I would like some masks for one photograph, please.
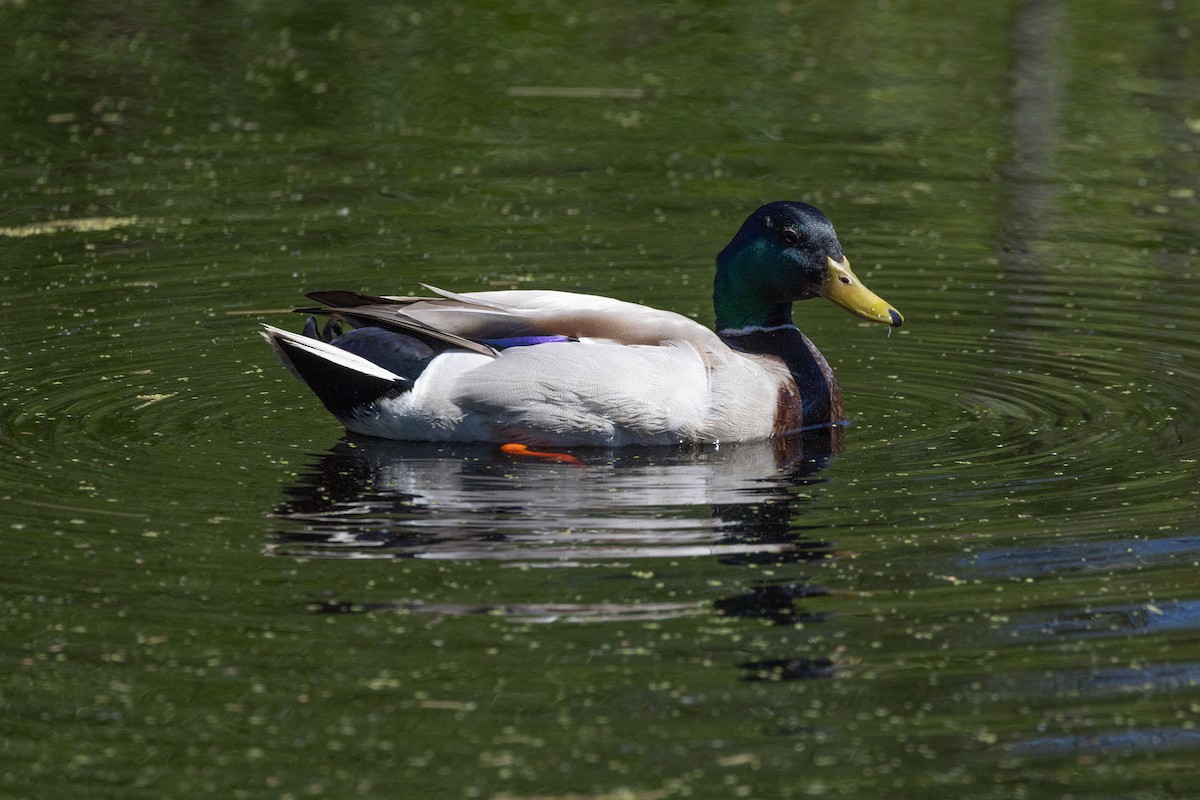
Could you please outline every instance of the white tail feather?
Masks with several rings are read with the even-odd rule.
[[[291,345],[305,350],[328,361],[371,377],[408,383],[408,379],[394,373],[366,359],[320,340],[264,324],[262,334],[264,338],[270,344],[289,370],[296,373],[285,353],[281,349],[276,340],[285,340]]]

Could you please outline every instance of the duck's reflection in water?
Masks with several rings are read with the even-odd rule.
[[[814,544],[800,538],[790,523],[831,454],[830,437],[704,448],[628,450],[576,450],[579,466],[506,455],[493,445],[407,443],[348,437],[314,460],[272,515],[281,524],[269,552],[277,555],[354,558],[495,559],[563,566],[571,562],[611,562],[642,558],[717,555],[731,564],[767,560],[773,563],[807,557]]]
[[[699,448],[638,450],[574,450],[579,465],[508,456],[493,445],[406,443],[348,437],[313,461],[272,514],[277,530],[266,551],[275,556],[373,559],[497,560],[524,567],[631,567],[638,559],[712,556],[731,566],[758,564],[784,565],[828,556],[829,543],[809,539],[794,521],[820,480],[818,474],[840,445],[840,428],[786,441]],[[765,618],[781,624],[821,621],[794,608],[796,601],[823,591],[800,582],[759,583],[745,593],[720,599],[716,603],[556,604],[541,603],[493,605],[406,602],[393,604],[320,603],[314,611],[336,613],[389,609],[444,615],[491,613],[528,621],[595,621],[669,618],[707,614]],[[825,668],[815,662],[792,670],[789,660],[744,664],[753,674],[772,678],[813,677]]]

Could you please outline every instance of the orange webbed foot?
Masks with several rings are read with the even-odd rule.
[[[546,459],[551,461],[579,466],[583,466],[583,462],[569,454],[531,450],[527,445],[516,443],[507,443],[500,446],[501,451],[509,455],[529,457]]]

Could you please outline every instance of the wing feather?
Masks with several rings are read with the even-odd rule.
[[[726,349],[716,333],[681,314],[600,296],[549,290],[521,290],[456,293],[430,286],[425,287],[438,296],[427,298],[373,296],[351,292],[314,292],[308,297],[326,304],[325,309],[303,309],[309,313],[323,313],[338,316],[354,324],[372,324],[404,331],[416,331],[477,352],[485,352],[483,345],[470,346],[469,342],[541,335],[601,339],[624,345],[657,345],[673,341],[687,341],[709,361],[709,354]]]

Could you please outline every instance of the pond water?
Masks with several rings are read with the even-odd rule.
[[[784,798],[1189,798],[1200,796],[1200,469],[1200,308],[1195,291],[1200,235],[1200,4],[1090,0],[717,3],[226,3],[0,3],[0,244],[5,332],[0,339],[3,546],[0,796],[14,797]],[[752,208],[775,198],[811,201],[831,216],[858,274],[907,317],[890,333],[820,301],[797,305],[797,320],[838,371],[851,423],[836,440],[675,450],[576,452],[582,466],[516,460],[489,446],[409,445],[350,437],[273,359],[255,331],[260,322],[299,328],[289,309],[315,288],[414,293],[422,282],[457,290],[521,286],[586,291],[677,310],[709,324],[712,259]]]

